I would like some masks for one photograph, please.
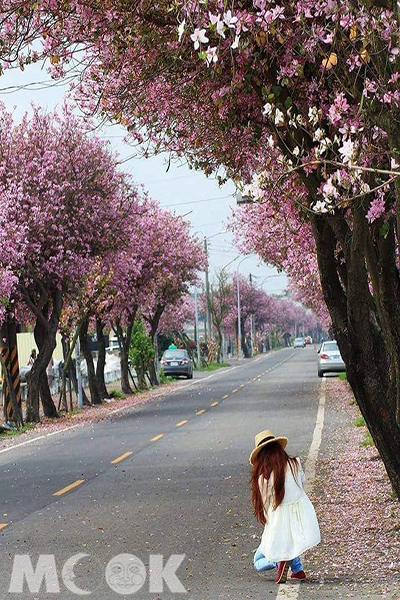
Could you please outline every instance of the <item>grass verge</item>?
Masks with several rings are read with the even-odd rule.
[[[367,428],[366,423],[363,417],[359,416],[354,422],[355,427],[364,427],[365,429],[365,433],[364,438],[360,443],[361,446],[366,447],[374,446],[375,444],[374,443],[371,435]]]
[[[229,363],[224,363],[212,362],[206,366],[201,368],[201,371],[214,371],[221,368],[225,368],[230,366]]]
[[[122,391],[117,389],[114,389],[109,392],[109,395],[111,398],[118,399],[122,400],[126,398],[126,396]]]
[[[29,424],[26,424],[22,427],[18,429],[13,429],[9,431],[1,433],[0,438],[13,437],[20,435],[30,430],[35,429],[35,425],[33,424],[27,423]]]

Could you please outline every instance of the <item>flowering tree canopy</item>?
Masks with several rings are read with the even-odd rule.
[[[156,148],[184,154],[193,165],[209,173],[221,168],[259,202],[270,203],[281,193],[283,202],[294,202],[300,219],[308,222],[314,238],[323,294],[356,397],[395,488],[400,495],[400,341],[398,243],[400,216],[400,151],[398,144],[400,129],[400,72],[399,7],[394,0],[297,1],[233,0],[228,9],[224,0],[160,2],[153,6],[143,0],[127,3],[116,0],[105,3],[75,0],[66,4],[47,0],[31,3],[9,0],[2,3],[3,69],[14,63],[23,65],[44,55],[49,58],[55,77],[81,69],[75,88],[80,105],[89,112],[98,110],[126,125],[134,140],[148,139]],[[33,43],[40,34],[43,39],[43,52]]]
[[[38,420],[39,379],[46,368],[55,346],[55,339],[63,303],[76,294],[92,267],[95,257],[103,257],[104,261],[114,245],[118,229],[124,217],[125,182],[105,144],[89,136],[78,120],[65,107],[62,115],[41,112],[36,108],[31,119],[26,116],[19,125],[14,125],[11,117],[2,106],[0,124],[0,267],[8,301],[7,309],[17,311],[27,321],[35,324],[35,336],[39,349],[39,355],[32,370],[28,419]],[[51,399],[48,392],[44,408],[54,413]],[[46,396],[46,391],[41,387],[42,401]],[[2,316],[6,316],[3,303]]]
[[[183,332],[185,325],[194,321],[194,315],[195,311],[194,302],[190,295],[182,296],[176,303],[167,306],[159,322],[159,332],[165,335]]]

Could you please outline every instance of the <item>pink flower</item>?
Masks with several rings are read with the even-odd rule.
[[[381,198],[376,198],[371,202],[369,210],[366,216],[369,223],[371,223],[380,218],[385,211],[385,201],[383,197],[379,197]]]

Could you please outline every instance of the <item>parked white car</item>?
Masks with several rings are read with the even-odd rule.
[[[305,338],[301,337],[297,337],[299,338],[295,338],[293,346],[295,348],[304,348],[306,345]]]
[[[345,364],[341,356],[339,348],[337,343],[334,339],[333,341],[329,341],[323,342],[321,346],[319,351],[318,364],[318,376],[323,377],[324,373],[335,372],[345,372],[346,370]]]

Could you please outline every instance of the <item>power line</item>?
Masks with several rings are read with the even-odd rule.
[[[187,179],[191,179],[202,176],[200,175],[202,174],[191,174],[187,175],[173,177],[155,180],[141,182],[144,183],[142,184],[149,185],[157,183],[161,183],[178,180]]]
[[[232,197],[231,195],[226,195],[228,196],[210,198],[201,200],[183,202],[181,203],[163,205],[164,208],[168,208],[190,204],[195,204],[212,201],[225,199],[229,198],[233,198]]]

